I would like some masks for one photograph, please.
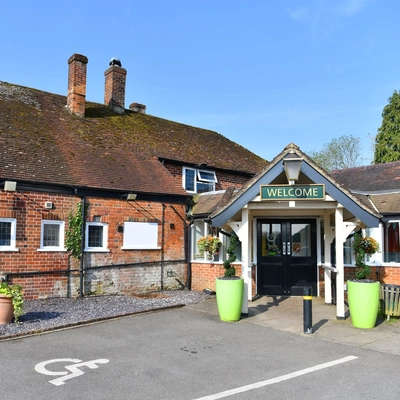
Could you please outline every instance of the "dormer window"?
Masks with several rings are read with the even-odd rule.
[[[214,171],[205,170],[183,167],[183,186],[186,191],[194,193],[200,193],[207,192],[215,190],[215,183],[218,182]]]

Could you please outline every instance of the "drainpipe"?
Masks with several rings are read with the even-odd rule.
[[[191,221],[188,226],[186,222],[186,221],[172,205],[170,205],[170,206],[176,214],[181,220],[183,225],[184,239],[184,257],[187,264],[187,277],[185,285],[185,287],[191,290],[191,274],[190,249],[190,240],[191,224],[192,226],[194,220],[192,216],[191,217]]]
[[[187,264],[187,281],[186,286],[187,286],[190,291],[191,289],[191,276],[192,272],[191,259],[191,246],[192,240],[191,242],[192,234],[192,226],[194,223],[194,219],[191,215],[190,220],[190,221],[187,227],[187,233],[185,243],[186,248]]]
[[[162,232],[161,255],[161,292],[164,288],[164,260],[165,256],[164,251],[165,237],[164,239],[165,231],[165,211],[166,207],[164,203],[162,203]]]

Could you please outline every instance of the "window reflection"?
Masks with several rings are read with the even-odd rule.
[[[272,223],[266,223],[262,225],[262,256],[281,256],[282,241],[281,228],[281,224],[277,223],[276,224]]]
[[[292,257],[311,257],[311,230],[309,224],[291,224],[291,235]]]

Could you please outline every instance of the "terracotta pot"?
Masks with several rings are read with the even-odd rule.
[[[7,324],[12,322],[14,315],[14,309],[12,303],[12,298],[8,297],[4,295],[0,294],[0,324]]]

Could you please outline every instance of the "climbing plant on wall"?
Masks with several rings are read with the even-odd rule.
[[[75,210],[71,210],[68,216],[68,228],[65,233],[66,238],[65,243],[67,250],[70,251],[72,256],[78,259],[80,259],[82,255],[82,248],[81,248],[83,229],[84,219],[82,213],[82,202],[78,202]]]

